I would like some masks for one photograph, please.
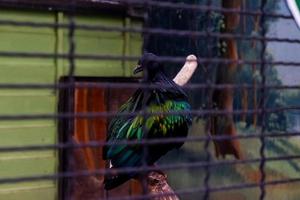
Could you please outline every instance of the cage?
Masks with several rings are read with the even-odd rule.
[[[0,199],[10,200],[25,199],[65,200],[120,199],[182,199],[186,200],[201,199],[291,199],[299,199],[299,171],[299,89],[297,52],[299,52],[300,34],[284,1],[260,1],[231,0],[226,1],[198,0],[96,0],[48,1],[20,0],[16,1],[0,0],[0,135]],[[186,112],[161,110],[149,113],[145,107],[135,112],[119,113],[119,109],[137,90],[150,91],[167,90],[170,86],[162,84],[158,86],[140,82],[144,75],[133,75],[133,69],[145,51],[159,55],[153,61],[163,65],[167,77],[173,79],[187,60],[186,56],[193,54],[197,57],[197,68],[188,84],[181,85],[187,94],[192,109]],[[107,140],[111,124],[116,116],[149,118],[157,116],[193,116],[187,137],[149,138],[121,140],[114,144]],[[180,149],[171,151],[152,165],[127,166],[117,169],[111,168],[111,163],[103,159],[103,147],[116,145],[141,146],[144,160],[147,155],[147,149],[159,144],[166,146],[185,142]],[[141,173],[142,179],[133,178],[120,186],[108,191],[104,189],[103,182],[105,176],[117,173],[130,174]]]

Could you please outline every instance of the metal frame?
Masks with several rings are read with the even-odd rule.
[[[80,114],[82,113],[74,114],[72,108],[72,95],[71,90],[76,87],[92,87],[142,88],[149,89],[154,87],[135,83],[112,83],[108,82],[94,83],[75,83],[76,79],[74,73],[75,67],[75,59],[98,60],[110,60],[135,61],[139,57],[129,56],[101,55],[84,55],[76,53],[76,43],[74,40],[74,31],[78,29],[93,31],[98,30],[110,32],[119,32],[123,33],[128,32],[149,34],[174,35],[184,37],[219,38],[233,38],[241,40],[255,40],[261,42],[262,48],[259,60],[235,60],[215,58],[211,57],[199,59],[199,63],[203,64],[230,63],[236,63],[240,65],[249,64],[256,64],[261,66],[260,72],[262,79],[261,85],[257,87],[261,90],[262,97],[259,109],[246,111],[240,110],[234,110],[233,112],[223,111],[217,111],[213,109],[199,110],[193,110],[189,113],[195,116],[207,116],[213,114],[223,115],[230,114],[236,115],[256,113],[262,115],[262,130],[260,134],[233,137],[227,136],[214,136],[183,138],[173,138],[162,140],[125,141],[121,142],[130,145],[142,144],[147,146],[159,143],[190,142],[204,141],[207,154],[207,158],[205,162],[192,163],[184,163],[176,165],[165,165],[156,167],[144,166],[140,168],[126,168],[118,170],[121,173],[126,173],[134,171],[145,172],[158,169],[164,170],[186,168],[196,168],[205,167],[207,173],[204,182],[204,188],[195,187],[185,190],[175,191],[176,194],[187,194],[201,191],[205,193],[204,199],[209,199],[209,194],[214,192],[247,188],[259,187],[261,192],[259,199],[264,199],[266,194],[265,187],[271,185],[299,182],[300,178],[295,178],[273,181],[266,181],[265,168],[266,162],[276,161],[281,160],[300,159],[299,155],[292,156],[270,157],[266,157],[265,152],[265,137],[290,137],[299,136],[300,132],[280,133],[266,133],[265,120],[266,113],[279,112],[287,110],[299,110],[299,107],[265,108],[265,93],[266,89],[300,89],[300,86],[286,86],[268,85],[266,82],[266,65],[279,65],[299,67],[300,63],[292,61],[288,62],[278,61],[266,61],[265,55],[266,51],[266,42],[272,41],[272,42],[295,43],[300,44],[300,40],[287,38],[267,37],[265,21],[266,17],[292,19],[290,15],[265,12],[266,5],[266,1],[262,0],[259,11],[250,11],[230,9],[225,9],[209,5],[191,5],[166,2],[139,0],[123,0],[118,2],[118,6],[122,4],[127,5],[176,9],[185,9],[193,11],[206,12],[236,13],[243,15],[260,16],[261,36],[246,36],[241,34],[213,33],[194,31],[171,30],[144,28],[128,28],[118,27],[96,26],[81,24],[77,24],[74,18],[78,7],[83,6],[83,1],[72,1],[71,7],[68,10],[71,14],[69,18],[69,23],[60,24],[24,22],[20,22],[9,20],[0,20],[0,25],[20,26],[38,28],[62,28],[68,30],[69,48],[69,52],[65,54],[51,54],[35,52],[34,53],[22,52],[0,52],[0,56],[13,58],[17,57],[28,58],[51,58],[55,57],[60,58],[67,59],[69,63],[69,72],[66,78],[67,82],[62,82],[55,84],[0,84],[1,89],[9,88],[28,89],[35,89],[52,88],[56,90],[69,90],[69,101],[67,110],[63,113],[51,114],[46,113],[37,115],[0,115],[0,120],[53,119],[60,119],[68,121],[67,132],[72,133],[72,119],[77,118],[110,117],[118,113],[111,112]],[[215,161],[211,160],[208,150],[208,145],[210,141],[215,140],[238,139],[248,139],[250,138],[258,138],[261,142],[259,158],[244,160],[222,161]],[[262,175],[260,179],[260,183],[254,184],[243,184],[218,187],[214,187],[209,184],[210,175],[209,167],[224,165],[228,165],[249,164],[250,163],[259,163],[259,169]],[[91,173],[87,171],[73,172],[61,172],[57,174],[25,177],[9,178],[0,178],[0,184],[42,180],[47,179],[59,179],[71,177],[95,175],[111,173],[110,169],[102,169]],[[38,151],[50,149],[63,149],[93,147],[100,147],[104,145],[113,145],[109,143],[96,141],[84,144],[60,143],[53,145],[42,145],[18,147],[0,147],[0,152],[34,151]],[[184,87],[190,89],[208,88],[212,89],[219,88],[244,88],[253,89],[252,85],[225,84],[223,85],[191,84]],[[174,57],[162,56],[157,61],[162,62],[181,63],[186,59],[181,57]],[[41,6],[49,8],[49,4],[58,2],[56,0],[46,5],[41,5],[33,1],[21,1],[26,5],[34,9]],[[187,114],[184,112],[172,112],[168,113],[158,112],[156,113],[143,113],[146,115],[153,115],[162,114],[166,115],[177,114]],[[0,0],[0,5],[14,6],[20,1],[6,1]],[[141,199],[153,197],[146,194],[141,196],[118,198],[116,199]],[[63,9],[71,4],[64,0],[56,9]],[[124,116],[134,116],[140,113],[123,113]],[[95,8],[96,3],[90,3],[88,7]],[[99,8],[105,5],[100,3]],[[169,194],[163,194],[157,196],[164,196]],[[70,138],[64,141],[69,141]]]

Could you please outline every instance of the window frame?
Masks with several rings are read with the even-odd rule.
[[[64,113],[69,111],[73,114],[75,113],[74,107],[75,92],[74,88],[72,89],[64,88],[59,91],[58,98],[58,103],[57,105],[58,109],[58,113]],[[74,82],[76,83],[83,82],[88,83],[86,82],[95,83],[107,82],[116,83],[114,82],[121,83],[138,83],[138,77],[90,77],[74,76]],[[62,144],[68,143],[69,137],[68,132],[73,133],[75,125],[74,122],[74,118],[58,118],[58,143],[64,143]],[[69,170],[68,156],[71,150],[62,148],[63,149],[59,149],[58,156],[58,173],[63,173]],[[61,200],[68,199],[68,190],[70,181],[65,177],[58,179],[58,199]],[[59,83],[63,84],[69,81],[67,76],[65,76],[60,78]],[[67,101],[71,99],[71,102]],[[70,107],[72,110],[70,111]],[[107,125],[108,127],[108,122]]]

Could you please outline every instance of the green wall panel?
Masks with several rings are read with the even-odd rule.
[[[127,56],[133,56],[137,57],[141,55],[142,47],[142,43],[143,39],[141,34],[139,33],[134,33],[128,32],[126,33],[125,42],[126,43],[125,54]],[[125,76],[131,76],[133,75],[133,71],[137,63],[136,61],[125,61]],[[134,20],[128,19],[127,17],[126,22],[126,27],[134,28],[135,27],[140,27],[142,26],[141,22]]]
[[[45,155],[37,154],[32,154],[31,156],[27,156],[12,158],[7,157],[6,159],[0,159],[0,178],[9,178],[26,177],[44,175],[49,175],[57,173],[56,159],[57,159],[54,155],[48,154],[49,155],[43,154]],[[2,194],[1,192],[10,190],[10,191],[28,187],[35,187],[43,185],[54,185],[57,183],[53,180],[43,180],[39,181],[31,181],[5,184],[1,184],[0,191],[0,200]]]
[[[15,10],[11,9],[12,10],[5,9],[1,9],[0,18],[3,19],[7,19],[19,21],[40,22],[53,22],[55,14],[54,12],[44,12],[46,11],[40,12],[36,11],[32,12],[32,11],[19,10]]]
[[[31,53],[29,52],[49,53],[53,53],[55,48],[55,42],[54,31],[49,30],[45,33],[38,32],[34,29],[31,31],[22,31],[22,27],[20,27],[13,30],[9,28],[8,29],[2,28],[0,30],[1,43],[0,48],[1,51],[15,51],[24,52]]]
[[[22,95],[22,91],[20,89],[19,93],[15,93],[14,95],[10,95],[0,90],[0,109],[2,115],[24,115],[47,114],[55,114],[57,109],[56,103],[57,99],[54,94],[39,94],[39,92],[26,95]],[[14,126],[18,127],[19,126],[30,125],[34,124],[39,125],[47,123],[47,124],[51,123],[54,124],[54,120],[50,119],[42,119],[44,120],[38,119],[40,120],[0,120],[0,127],[5,126]]]
[[[41,144],[39,145],[48,144],[52,144],[56,142],[56,127],[52,124],[38,125],[34,123],[30,124],[32,125],[28,124],[27,126],[17,126],[9,127],[11,126],[4,127],[6,126],[0,126],[0,146],[15,146],[34,145]]]
[[[0,200],[45,200],[51,200],[56,199],[57,193],[57,188],[52,185],[53,186],[48,186],[32,187],[24,188],[17,190],[13,190],[2,192],[0,190]]]
[[[124,39],[124,34],[117,32],[96,31],[76,30],[75,33],[75,40],[76,46],[75,50],[76,54],[105,55],[111,55],[120,56],[124,55],[125,48]],[[105,60],[96,60],[76,59],[75,63],[76,67],[75,74],[79,76],[124,76],[124,66],[122,61]],[[90,17],[84,16],[76,16],[76,23],[81,24],[96,25],[118,27],[124,27],[124,18],[111,18],[104,16],[94,16]],[[63,49],[64,53],[68,53],[69,47],[68,34],[66,31],[64,34],[64,45]],[[69,66],[69,62],[65,60],[64,65],[64,71],[66,74]],[[69,18],[65,17],[63,22],[67,23]]]
[[[55,53],[56,38],[55,31],[49,28],[35,28],[19,26],[7,26],[0,25],[0,36],[1,40],[0,51],[9,52],[43,53]],[[5,83],[5,82],[12,83],[49,83],[54,81],[56,68],[55,67],[54,58],[49,59],[33,58],[11,57],[0,57],[0,82]],[[55,13],[47,13],[15,11],[0,10],[0,19],[13,20],[25,22],[27,21],[32,22],[48,22],[54,23],[55,19]]]
[[[26,157],[19,159],[11,159],[1,160],[0,158],[0,177],[5,178],[3,177],[8,178],[24,176],[44,175],[48,174],[52,174],[56,171],[56,167],[54,164],[55,157],[53,156],[33,156],[31,157]]]
[[[37,58],[7,57],[0,57],[0,83],[54,83],[56,79],[57,68],[56,63],[54,58],[45,59]],[[0,146],[21,146],[41,144],[55,144],[57,141],[57,128],[54,120],[49,119],[47,120],[22,120],[0,121]],[[0,51],[9,52],[44,53],[54,53],[56,46],[56,34],[55,30],[48,28],[34,28],[28,27],[6,26],[0,25],[0,36],[1,40]],[[0,154],[0,178],[50,174],[57,173],[57,152],[52,150],[45,151],[7,152]],[[0,105],[1,115],[35,114],[48,113],[54,114],[57,108],[55,95],[52,90],[46,89],[42,90],[0,89]],[[0,184],[0,199],[7,200],[29,199],[32,200],[45,199],[54,200],[57,196],[57,185],[55,181],[47,180],[35,182],[26,182],[6,184]],[[31,12],[7,10],[0,10],[0,19],[4,19],[20,21],[41,22],[49,22],[53,23],[55,20],[55,13],[47,12]]]
[[[53,83],[55,79],[55,70],[53,66],[54,65],[46,65],[46,63],[36,63],[38,64],[30,63],[23,63],[22,65],[19,63],[11,63],[9,64],[5,63],[1,63],[1,60],[0,63],[0,83],[44,83],[42,84],[49,83]],[[18,93],[22,93],[21,89],[20,91],[19,89]],[[32,61],[27,61],[30,62]],[[39,90],[34,90],[37,91]]]
[[[53,95],[54,96],[0,96],[1,100],[0,101],[0,106],[1,114],[41,114],[50,113],[54,114],[56,110],[55,102],[57,98]]]
[[[27,27],[5,26],[0,25],[0,36],[1,40],[0,51],[11,52],[42,53],[69,53],[68,29],[35,28]],[[60,59],[50,58],[44,59],[38,58],[2,57],[0,59],[0,83],[55,83],[60,77],[68,73],[69,63],[67,59]],[[142,40],[141,34],[98,31],[75,30],[75,54],[81,54],[127,56],[139,56],[141,52]],[[58,143],[57,121],[53,119],[37,120],[0,120],[0,147],[9,146],[18,146],[52,144]],[[30,89],[0,89],[0,105],[1,115],[38,114],[56,114],[58,99],[56,91],[49,89],[38,90]],[[57,173],[58,165],[58,152],[54,150],[40,151],[12,152],[0,153],[0,178],[50,174]],[[16,200],[20,199],[41,200],[57,200],[57,182],[52,180],[44,180],[9,184],[0,184],[0,200]],[[97,76],[101,77],[108,76],[132,76],[132,69],[136,62],[104,60],[95,60],[75,59],[75,76]],[[67,23],[69,18],[62,13],[46,12],[31,12],[7,10],[0,9],[0,19],[22,21],[55,23],[55,21]],[[140,22],[129,19],[98,15],[96,16],[76,16],[76,24],[100,25],[118,27],[142,26]]]

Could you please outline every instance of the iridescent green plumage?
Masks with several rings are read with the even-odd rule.
[[[109,126],[107,140],[111,143],[115,143],[115,145],[104,147],[103,157],[105,160],[109,160],[113,168],[132,167],[140,167],[143,163],[144,150],[142,145],[135,144],[137,145],[117,144],[122,141],[165,138],[178,137],[187,137],[188,128],[191,123],[191,116],[185,113],[179,113],[182,112],[189,111],[190,107],[185,94],[174,82],[166,77],[161,71],[155,73],[151,78],[151,85],[158,86],[156,89],[146,90],[138,89],[133,95],[119,110],[120,113],[139,113],[134,116],[118,115],[112,120]],[[172,149],[181,147],[183,143],[175,143],[148,145],[148,152],[145,160],[148,165],[152,165],[162,156]],[[111,189],[131,178],[137,176],[136,172],[124,175],[117,175],[113,177],[106,177],[104,183],[106,189]],[[142,115],[142,111],[148,114],[146,115]],[[175,114],[167,114],[171,112],[175,112]]]
[[[133,117],[120,116],[115,118],[111,123],[109,127],[108,141],[113,142],[113,141],[117,142],[127,140],[142,140],[145,136],[145,130],[147,134],[147,138],[155,138],[178,137],[185,137],[187,130],[182,133],[178,133],[178,128],[183,127],[187,128],[191,121],[190,116],[182,114],[168,114],[168,112],[178,112],[190,110],[190,105],[185,100],[168,100],[160,99],[159,103],[157,103],[158,98],[154,98],[152,102],[145,108],[145,112],[149,114],[147,117],[140,115]],[[123,144],[111,146],[106,148],[105,155],[106,159],[112,159],[112,166],[134,166],[140,163],[135,160],[138,163],[130,163],[129,161],[125,163],[124,159],[120,159],[119,157],[123,156],[127,157],[126,154],[130,154],[141,157],[142,152],[137,150],[138,148],[134,145],[132,149],[128,145]],[[137,99],[135,95],[142,95],[141,91],[137,91],[136,94],[126,103],[121,107],[120,112],[139,112],[139,107],[133,110],[131,110],[137,102],[133,101]],[[130,150],[135,149],[135,154]],[[122,151],[130,151],[127,153]],[[160,113],[157,115],[154,113]],[[120,161],[124,161],[124,163]]]

